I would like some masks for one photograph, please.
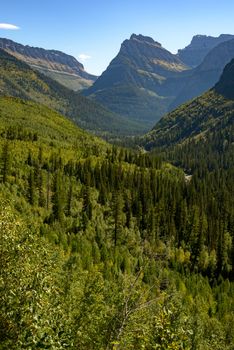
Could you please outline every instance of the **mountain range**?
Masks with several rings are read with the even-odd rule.
[[[111,131],[112,135],[143,133],[153,127],[156,122],[165,114],[185,102],[205,92],[217,82],[225,66],[234,56],[234,35],[222,34],[218,38],[202,35],[195,35],[188,46],[174,54],[163,48],[160,43],[147,36],[132,34],[129,40],[124,41],[117,56],[112,60],[107,68],[100,77],[92,76],[85,71],[83,65],[71,56],[56,50],[48,50],[22,45],[7,39],[0,39],[0,48],[31,67],[34,72],[43,73],[39,78],[45,80],[51,78],[50,83],[55,88],[55,80],[65,86],[70,90],[78,90],[83,89],[82,95],[89,98],[87,104],[96,110],[83,117],[84,110],[77,107],[82,101],[86,101],[82,96],[64,89],[58,84],[55,89],[60,90],[59,103],[51,105],[51,98],[49,104],[54,108],[79,121],[81,126],[93,131],[104,134]],[[69,99],[68,107],[61,108],[61,100],[65,99]],[[42,98],[37,96],[39,102],[45,103],[47,99],[45,92]],[[33,89],[28,89],[26,95],[32,95]],[[93,115],[92,122],[89,115]],[[62,103],[67,105],[67,101]]]
[[[231,39],[220,44],[212,49],[205,57],[200,65],[189,72],[188,76],[182,78],[182,87],[177,96],[170,106],[169,105],[169,110],[172,110],[183,103],[190,100],[195,97],[200,95],[212,87],[219,79],[225,66],[234,58],[234,39]]]
[[[202,36],[195,36],[189,46],[183,50],[179,50],[177,56],[171,53],[151,38],[140,35],[133,34],[129,40],[125,40],[121,46],[119,53],[112,61],[106,70],[84,94],[95,100],[100,102],[111,110],[124,116],[128,119],[140,121],[143,125],[147,125],[150,129],[162,115],[188,100],[201,94],[206,90],[212,87],[217,81],[224,67],[234,56],[234,40],[232,35],[221,35],[217,38]],[[198,66],[194,68],[195,63],[197,64],[202,61]],[[190,57],[194,62],[188,61]]]
[[[36,47],[32,47],[28,45],[25,46],[8,39],[0,38],[0,48],[6,51],[10,54],[23,61],[29,65],[34,69],[57,81],[63,85],[67,87],[76,91],[81,89],[86,88],[93,84],[97,77],[88,73],[84,70],[84,66],[79,62],[73,56],[69,55],[57,50],[48,50],[41,48]]]
[[[215,47],[224,42],[229,40],[234,39],[234,36],[229,34],[222,34],[218,37],[215,37],[203,35],[195,35],[192,39],[190,44],[183,49],[178,50],[177,56],[186,64],[191,67],[196,67],[200,64],[201,64],[206,55]]]

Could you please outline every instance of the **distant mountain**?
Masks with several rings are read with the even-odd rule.
[[[234,39],[233,39],[220,44],[211,50],[206,56],[202,63],[197,67],[188,73],[186,77],[182,77],[180,82],[183,87],[179,92],[177,97],[172,103],[169,108],[169,110],[172,110],[183,103],[191,99],[200,95],[212,87],[219,79],[226,64],[230,62],[233,57],[234,59]]]
[[[234,35],[222,34],[217,38],[206,36],[195,36],[189,46],[183,50],[179,50],[178,55],[174,55],[162,47],[162,45],[151,38],[146,36],[133,34],[129,40],[125,40],[122,44],[119,53],[112,61],[106,70],[89,89],[85,90],[83,94],[95,100],[100,102],[109,109],[125,117],[126,119],[140,122],[142,126],[150,128],[160,119],[162,115],[172,110],[181,104],[191,99],[200,95],[212,87],[218,80],[224,67],[234,56]],[[199,63],[198,67],[191,69],[191,65],[196,65]]]
[[[26,100],[32,100],[47,106],[61,113],[75,121],[79,126],[92,132],[103,136],[112,134],[117,135],[127,135],[139,131],[138,126],[114,114],[99,104],[84,97],[68,89],[45,75],[31,69],[29,65],[9,54],[5,51],[0,49],[0,95],[20,97]]]
[[[133,34],[129,40],[125,40],[122,44],[119,53],[112,61],[106,70],[85,93],[93,99],[100,102],[111,110],[120,114],[131,120],[139,121],[145,126],[151,127],[160,116],[167,111],[167,107],[174,98],[175,92],[174,88],[168,89],[165,85],[168,79],[177,77],[188,68],[179,58],[163,48],[161,44],[146,36]]]
[[[10,54],[30,65],[34,69],[35,69],[48,76],[56,80],[67,87],[76,91],[91,86],[97,77],[88,73],[84,70],[84,66],[79,62],[72,56],[66,54],[60,51],[54,50],[46,50],[42,48],[32,47],[27,45],[25,46],[8,39],[0,38],[0,48],[6,51]]]
[[[179,50],[177,55],[180,60],[184,62],[187,66],[195,67],[202,63],[202,62],[205,57],[213,48],[222,43],[229,40],[234,39],[234,35],[226,34],[222,34],[218,37],[215,37],[203,35],[197,35],[193,37],[191,43],[183,49]]]
[[[205,153],[209,147],[213,147],[213,151],[220,152],[221,157],[225,149],[232,148],[233,153],[234,136],[234,58],[225,68],[223,73],[219,81],[214,88],[192,101],[181,106],[172,112],[166,115],[157,123],[152,131],[142,138],[142,143],[147,150],[157,147],[161,149],[171,147],[178,145],[185,147],[187,145],[192,143],[193,147],[193,151],[199,148],[200,144],[206,144],[206,151],[203,149]],[[180,148],[180,153],[183,152],[183,148]],[[190,156],[192,159],[192,152]],[[187,154],[189,154],[187,149]]]

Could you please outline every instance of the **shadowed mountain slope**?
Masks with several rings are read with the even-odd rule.
[[[232,58],[234,58],[234,39],[233,39],[220,44],[210,51],[200,65],[191,71],[189,75],[184,79],[184,86],[179,93],[176,99],[171,103],[170,110],[175,108],[185,102],[195,97],[200,95],[212,87],[219,79],[225,66],[229,63]]]

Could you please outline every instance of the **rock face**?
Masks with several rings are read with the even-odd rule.
[[[172,103],[170,107],[170,111],[181,104],[195,97],[200,95],[209,89],[216,84],[220,77],[224,68],[234,57],[234,38],[221,44],[212,49],[207,55],[201,64],[190,72],[189,76],[184,79],[184,86],[179,93],[176,99]]]
[[[79,90],[83,88],[86,88],[93,84],[97,77],[86,72],[82,64],[76,60],[73,56],[68,55],[60,51],[52,50],[46,50],[41,48],[26,46],[20,44],[8,39],[0,38],[0,48],[6,51],[10,54],[30,65],[31,67],[56,80],[66,86],[74,90]]]
[[[162,47],[160,43],[156,42],[151,38],[133,34],[129,40],[126,40],[122,43],[121,48],[118,54],[112,61],[107,69],[89,90],[90,93],[108,87],[116,86],[118,84],[129,84],[131,83],[137,86],[148,88],[156,88],[160,89],[161,82],[167,77],[175,76],[179,72],[186,70],[187,68],[177,57]]]
[[[168,89],[165,84],[169,78],[174,79],[189,68],[179,58],[161,46],[161,44],[146,36],[133,34],[129,40],[125,40],[122,44],[119,53],[112,61],[106,70],[97,80],[92,87],[87,90],[85,94],[99,101],[113,111],[117,112],[130,119],[136,120],[148,125],[152,126],[155,121],[166,111],[168,106],[174,97],[174,91]]]
[[[224,42],[229,40],[234,39],[234,35],[226,34],[222,34],[218,37],[215,37],[203,35],[197,35],[193,37],[191,42],[188,46],[183,49],[179,50],[177,55],[181,60],[182,61],[189,66],[194,67],[198,66],[209,52],[211,50],[218,45]]]

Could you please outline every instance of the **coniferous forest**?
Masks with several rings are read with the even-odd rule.
[[[233,275],[234,198],[233,179],[233,141],[227,132],[225,144],[219,145],[220,135],[199,143],[192,140],[182,146],[173,145],[166,149],[156,148],[150,153],[141,148],[135,149],[114,146],[86,133],[56,112],[35,103],[11,97],[0,97],[0,104],[0,226],[1,253],[0,276],[0,349],[77,349],[81,350],[180,349],[208,350],[213,349],[234,349]],[[218,150],[221,146],[227,150],[225,159]]]

